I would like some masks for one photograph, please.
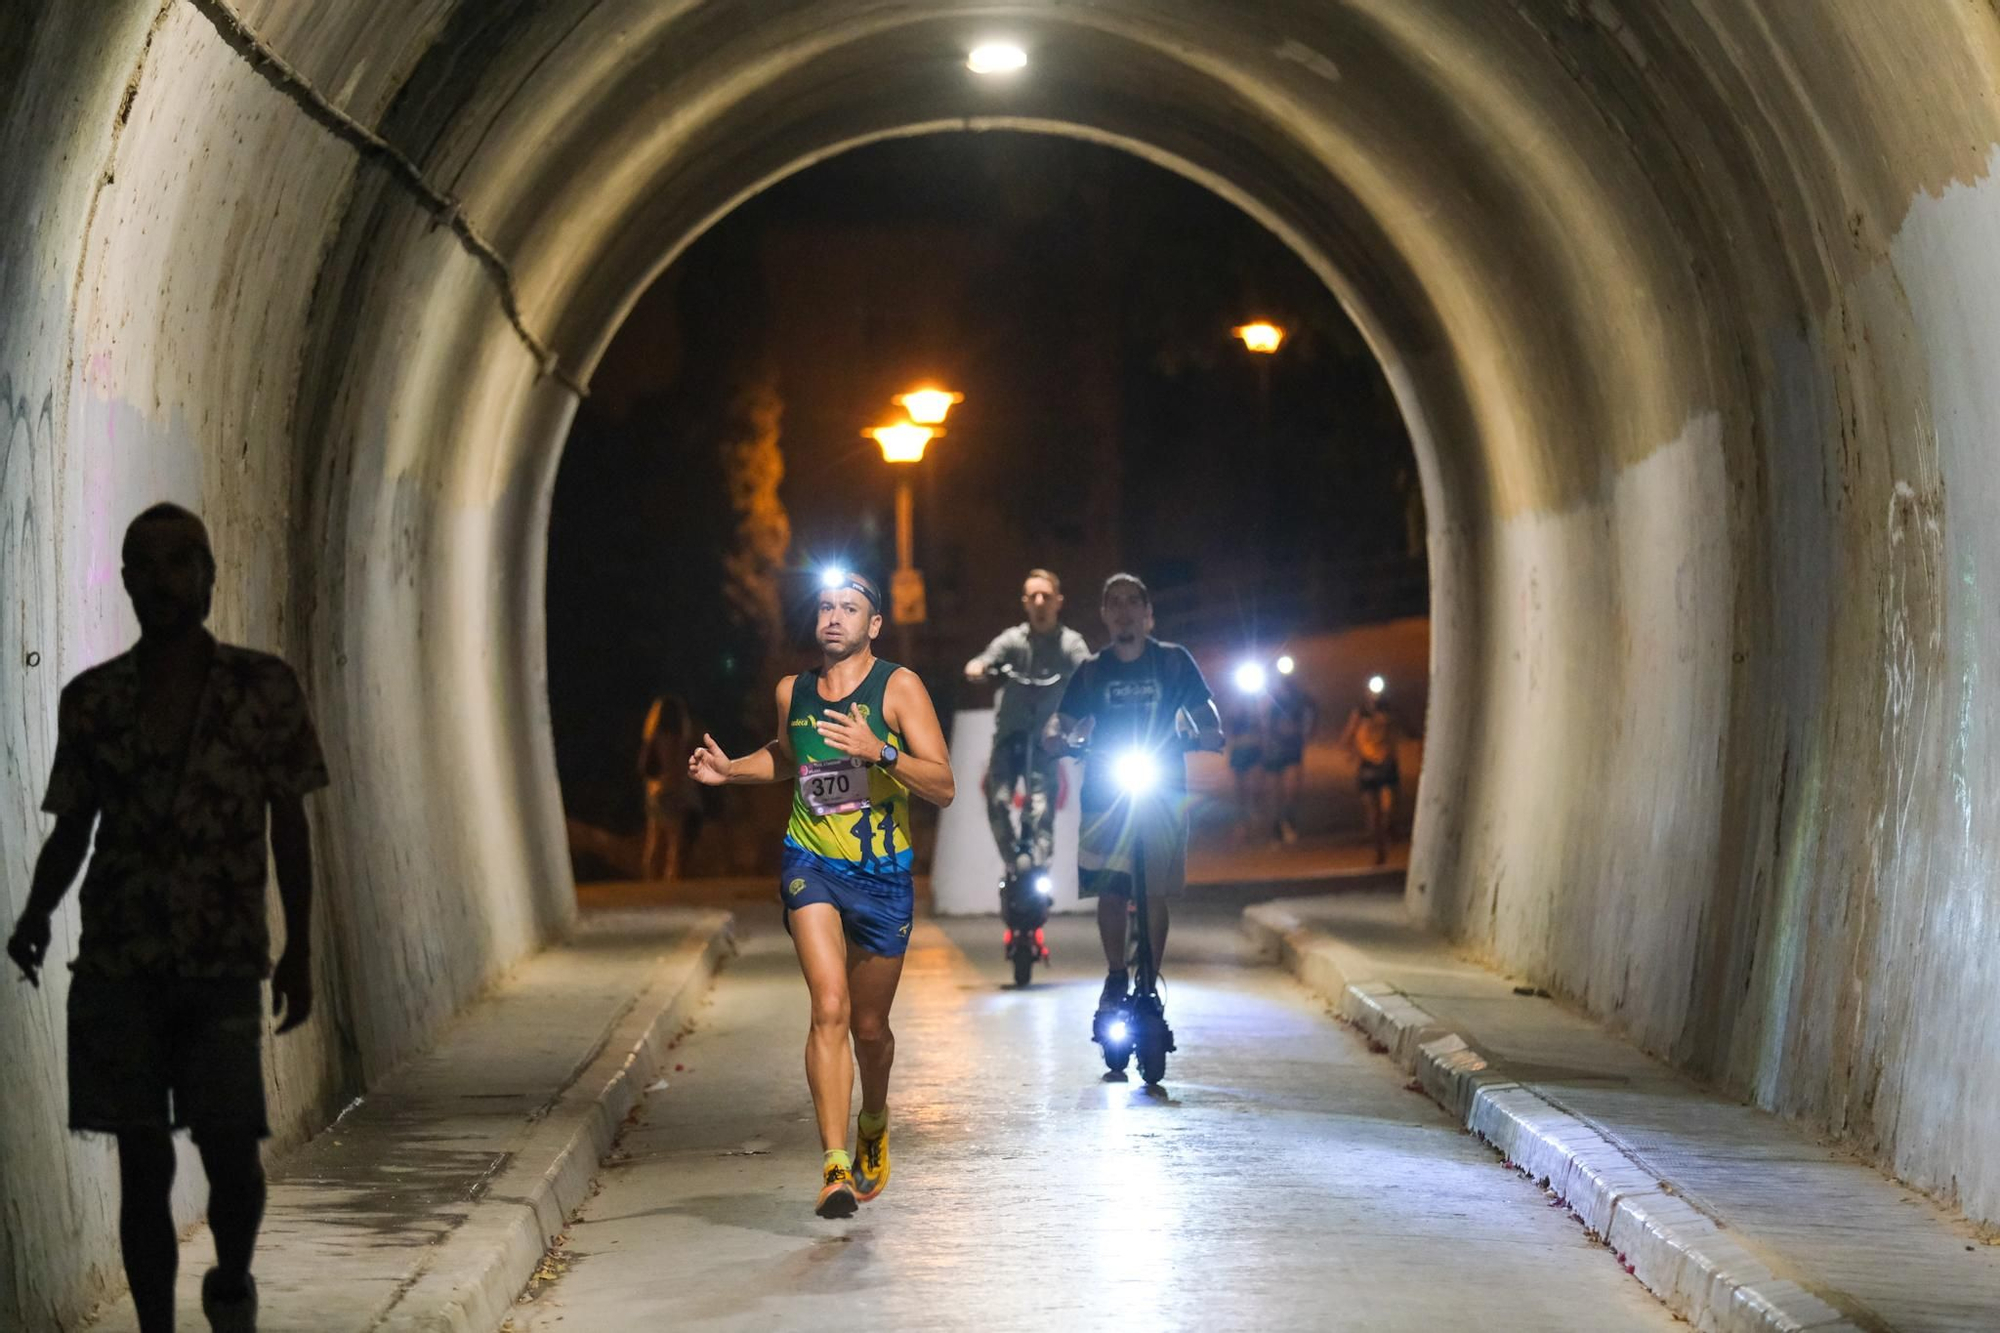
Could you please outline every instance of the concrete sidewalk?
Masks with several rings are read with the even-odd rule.
[[[349,1330],[492,1330],[506,1317],[555,1236],[582,1201],[622,1119],[671,1061],[666,1051],[704,996],[717,962],[731,950],[731,917],[715,911],[651,910],[586,914],[571,940],[529,959],[449,1026],[432,1049],[398,1069],[318,1136],[277,1163],[254,1268],[260,1289],[260,1329],[345,1333]],[[180,1326],[200,1326],[199,1279],[214,1260],[206,1228],[198,1227],[181,1245]],[[112,1305],[93,1326],[100,1333],[136,1329],[129,1296]]]
[[[1245,931],[1421,1079],[1425,1091],[1575,1213],[1669,1307],[1702,1330],[1813,1330],[1982,1331],[2000,1329],[2000,1248],[1983,1242],[1972,1225],[1851,1156],[1760,1110],[1713,1095],[1551,998],[1517,993],[1514,982],[1454,955],[1447,944],[1408,924],[1397,894],[1285,899],[1246,910]]]

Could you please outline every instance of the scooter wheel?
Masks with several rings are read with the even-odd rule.
[[[1164,1034],[1147,1033],[1141,1037],[1137,1047],[1140,1072],[1144,1083],[1149,1086],[1159,1085],[1165,1077],[1167,1049]]]
[[[1106,1067],[1112,1073],[1123,1074],[1130,1062],[1133,1048],[1127,1044],[1114,1044],[1103,1047],[1103,1056]]]
[[[1014,981],[1017,988],[1025,988],[1031,983],[1035,954],[1032,944],[1017,944],[1013,952],[1012,959]]]

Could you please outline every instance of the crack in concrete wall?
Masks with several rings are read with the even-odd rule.
[[[588,395],[587,386],[567,373],[557,352],[529,329],[508,261],[465,214],[461,201],[430,183],[419,166],[393,144],[340,109],[264,41],[240,17],[224,0],[185,0],[214,26],[219,36],[262,77],[306,115],[355,149],[362,159],[383,168],[425,207],[437,225],[448,227],[489,276],[510,325],[529,350],[543,374],[552,376],[580,398]],[[168,0],[163,12],[176,0]]]

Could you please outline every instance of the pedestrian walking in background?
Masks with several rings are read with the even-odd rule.
[[[68,994],[70,1129],[115,1136],[120,1176],[119,1232],[125,1269],[143,1333],[171,1333],[179,1241],[169,1201],[176,1167],[172,1131],[189,1129],[204,1166],[216,1262],[202,1281],[203,1311],[217,1330],[254,1330],[258,1297],[249,1269],[267,1195],[259,1141],[268,1134],[262,1064],[262,982],[270,976],[279,1036],[300,1027],[312,1010],[310,842],[303,797],[329,783],[302,689],[293,671],[275,656],[217,642],[206,629],[217,567],[203,522],[177,505],[156,505],[132,521],[123,541],[123,580],[141,629],[134,648],[72,679],[60,697],[57,748],[42,809],[57,820],[37,860],[30,897],[6,948],[26,979],[37,986],[51,941],[51,915],[95,846],[80,895],[82,929]],[[284,949],[272,971],[266,902],[268,844],[286,919]]]

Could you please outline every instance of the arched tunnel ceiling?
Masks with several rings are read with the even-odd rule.
[[[854,22],[833,23],[826,5],[767,7],[748,31],[718,14],[634,4],[593,6],[577,21],[508,26],[504,14],[452,12],[377,123],[382,137],[407,149],[507,263],[526,327],[582,380],[633,294],[690,232],[771,177],[848,143],[914,126],[1018,119],[1071,125],[1143,145],[1236,190],[1321,259],[1390,362],[1470,344],[1537,362],[1544,380],[1580,373],[1592,350],[1630,347],[1630,374],[1586,376],[1547,388],[1571,404],[1607,381],[1650,388],[1603,413],[1615,460],[1631,461],[1675,434],[1690,405],[1672,384],[1673,354],[1708,338],[1638,340],[1625,308],[1668,309],[1691,240],[1673,234],[1705,223],[1643,169],[1628,140],[1577,80],[1549,81],[1558,41],[1622,52],[1595,23],[1541,29],[1512,13],[1474,7],[1301,7],[1265,19],[1189,5],[1166,20],[1149,7],[1040,8],[967,16],[950,8],[861,7]],[[1507,509],[1550,504],[1591,481],[1597,450],[1576,458],[1508,458],[1499,480]],[[1030,77],[984,86],[962,68],[968,41],[986,29],[1012,31],[1036,51]],[[1527,377],[1478,362],[1452,368],[1451,381],[1499,392]],[[1534,320],[1537,309],[1562,309],[1563,321]],[[1680,149],[1717,157],[1710,143]]]
[[[1780,0],[1386,0],[972,5],[875,1],[164,0],[86,7],[36,0],[1,11],[0,376],[11,414],[0,472],[0,561],[13,603],[0,648],[71,672],[118,649],[129,629],[108,562],[122,518],[162,493],[201,505],[239,570],[220,604],[225,634],[290,651],[306,671],[341,778],[320,811],[349,1036],[286,1056],[288,1134],[407,1051],[570,912],[541,684],[541,564],[550,480],[576,394],[636,293],[705,225],[772,179],[869,137],[950,127],[1030,126],[1122,143],[1226,193],[1297,247],[1357,314],[1412,421],[1430,504],[1436,658],[1411,906],[1471,948],[1546,983],[1682,1065],[1834,1131],[1980,1218],[2000,1218],[2000,1145],[1977,1109],[2000,1095],[2000,915],[1989,902],[2000,851],[2000,746],[1979,681],[2000,640],[1982,585],[2000,578],[1992,526],[2000,249],[2000,18],[1989,3],[1803,4]],[[20,793],[47,761],[59,671],[41,669],[0,719]],[[1033,50],[1027,78],[982,85],[961,64],[971,38],[1004,30]],[[62,1236],[111,1182],[86,1178],[31,1191],[45,1232]],[[38,816],[16,795],[0,872],[18,897]],[[50,1029],[6,1017],[0,1042],[30,1063]],[[33,1147],[9,1121],[8,1161]]]

